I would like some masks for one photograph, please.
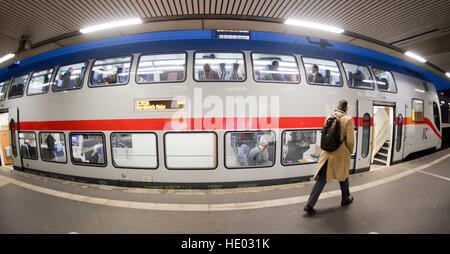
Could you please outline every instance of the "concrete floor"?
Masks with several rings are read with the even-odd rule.
[[[347,207],[340,207],[340,196],[339,185],[336,181],[327,184],[316,206],[317,212],[316,216],[305,216],[302,209],[314,183],[312,182],[256,188],[217,190],[153,190],[93,185],[59,180],[6,169],[0,169],[0,233],[52,233],[63,234],[74,232],[82,234],[91,233],[178,233],[183,234],[198,233],[202,234],[219,233],[227,234],[238,233],[260,234],[297,233],[365,234],[372,233],[425,233],[450,233],[450,149],[446,149],[421,158],[374,171],[350,176],[351,192],[355,199],[354,203]],[[182,208],[188,207],[199,211],[186,211]],[[132,208],[124,208],[119,206],[133,207],[141,206],[142,209]]]

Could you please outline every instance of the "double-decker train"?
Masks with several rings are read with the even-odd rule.
[[[432,148],[440,149],[442,136],[438,95],[433,84],[403,72],[398,72],[367,58],[346,58],[345,53],[336,58],[325,50],[320,55],[294,45],[282,47],[273,43],[204,39],[196,39],[188,43],[178,40],[159,42],[150,42],[86,52],[34,63],[32,68],[16,71],[13,76],[0,82],[0,112],[8,113],[13,168],[79,181],[133,186],[173,188],[218,188],[288,183],[309,180],[314,173],[320,150],[320,129],[341,98],[349,101],[348,115],[353,116],[355,127],[355,150],[350,152],[352,160],[350,172],[357,173],[401,161],[410,154]]]

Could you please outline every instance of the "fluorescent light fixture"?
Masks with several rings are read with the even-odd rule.
[[[446,72],[445,75],[450,78],[450,72]]]
[[[287,19],[285,22],[285,24],[298,26],[310,28],[315,29],[322,30],[335,33],[342,33],[346,30],[340,28],[326,25],[310,22],[306,21],[291,19]]]
[[[80,29],[80,32],[84,34],[107,29],[125,26],[129,25],[140,24],[142,23],[142,20],[139,18],[135,18],[131,19],[123,20],[103,24],[91,26]]]
[[[10,53],[0,58],[0,63],[4,62],[16,56],[14,55],[16,54]]]
[[[406,55],[414,59],[423,63],[427,62],[427,60],[420,56],[410,51],[406,51],[408,52],[405,52],[405,56]]]

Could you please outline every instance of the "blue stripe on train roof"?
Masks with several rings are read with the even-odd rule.
[[[366,64],[399,72],[432,82],[438,90],[450,88],[450,81],[440,77],[433,73],[420,67],[402,60],[371,50],[347,44],[332,41],[328,41],[332,46],[325,49],[316,44],[309,43],[306,37],[302,36],[264,32],[251,32],[251,40],[235,40],[215,39],[213,30],[186,30],[184,31],[170,31],[121,36],[93,41],[58,49],[22,60],[19,67],[8,71],[8,67],[0,69],[0,81],[5,79],[35,70],[43,69],[66,63],[71,63],[88,59],[124,55],[134,53],[185,50],[247,50],[286,53],[294,53],[311,56],[341,60]],[[320,41],[315,38],[309,38],[316,43]]]

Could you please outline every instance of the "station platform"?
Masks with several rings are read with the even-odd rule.
[[[341,195],[338,182],[332,181],[327,184],[316,205],[317,213],[313,216],[306,215],[303,209],[314,183],[310,182],[250,188],[203,190],[176,190],[131,188],[88,184],[54,179],[4,168],[0,168],[0,234],[24,233],[89,234],[103,233],[196,234],[362,234],[387,234],[391,233],[414,234],[450,234],[450,147],[410,161],[350,176],[350,191],[355,200],[350,206],[340,207]]]

